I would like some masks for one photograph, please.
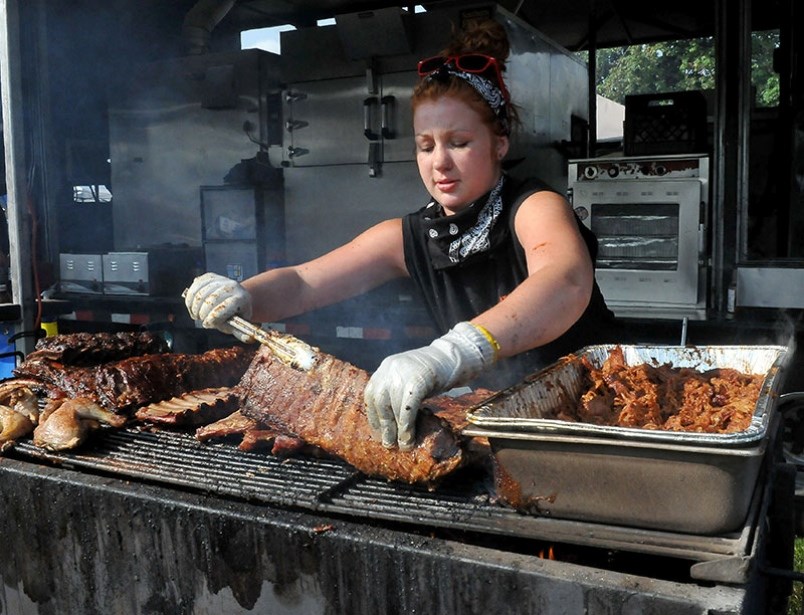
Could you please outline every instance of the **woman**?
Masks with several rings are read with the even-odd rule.
[[[225,323],[234,314],[264,322],[277,321],[355,296],[395,278],[409,276],[415,281],[442,336],[427,346],[387,357],[372,376],[365,393],[367,418],[386,446],[407,449],[415,444],[415,418],[423,398],[465,383],[496,366],[499,374],[509,374],[507,385],[529,372],[585,345],[596,342],[613,320],[594,279],[595,238],[580,224],[566,200],[537,181],[517,183],[503,172],[502,162],[509,148],[509,131],[516,114],[501,74],[510,50],[504,29],[495,22],[486,22],[458,35],[442,55],[419,62],[420,80],[412,96],[417,169],[433,201],[415,213],[377,224],[340,248],[304,264],[264,272],[239,284],[211,272],[196,279],[186,295],[187,310],[205,327],[235,333]]]

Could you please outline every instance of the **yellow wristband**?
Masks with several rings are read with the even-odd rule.
[[[470,323],[484,336],[491,345],[494,351],[494,360],[496,361],[498,358],[500,350],[500,346],[498,342],[490,332],[486,328],[481,325],[474,323]]]

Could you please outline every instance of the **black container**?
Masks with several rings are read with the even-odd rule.
[[[624,152],[626,156],[698,153],[707,152],[707,109],[706,100],[702,93],[697,91],[626,96],[625,121]]]

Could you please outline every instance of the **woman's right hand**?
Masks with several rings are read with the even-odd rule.
[[[225,333],[234,335],[239,340],[246,343],[255,342],[254,338],[233,329],[227,322],[236,315],[249,320],[252,314],[252,302],[250,293],[236,281],[216,273],[208,272],[196,278],[186,292],[184,296],[187,309],[191,317],[195,320],[200,321],[204,328],[217,329]]]

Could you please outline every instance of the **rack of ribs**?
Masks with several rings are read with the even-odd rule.
[[[460,441],[446,423],[426,412],[420,412],[417,420],[416,445],[409,451],[385,448],[379,440],[373,437],[364,411],[363,393],[369,377],[367,372],[325,353],[319,353],[319,359],[309,372],[295,369],[274,358],[269,350],[260,348],[238,386],[241,396],[241,415],[297,437],[347,462],[365,474],[414,484],[419,483],[433,486],[442,478],[462,465],[464,456]]]
[[[174,426],[190,426],[205,425],[211,422],[219,420],[229,415],[238,408],[239,401],[237,395],[231,387],[213,387],[185,393],[140,407],[135,411],[134,416],[137,420],[155,424]]]
[[[247,368],[253,356],[253,350],[238,346],[232,348],[214,349],[199,355],[168,353],[142,355],[93,366],[70,366],[54,361],[43,360],[22,362],[14,371],[15,377],[38,383],[37,388],[52,398],[67,397],[71,398],[82,397],[94,400],[109,411],[124,414],[143,405],[170,398],[189,391],[213,387],[227,387],[235,385]]]
[[[111,333],[103,332],[93,333],[80,332],[42,338],[37,341],[34,351],[28,354],[26,361],[48,360],[70,365],[90,365],[113,361],[139,355],[165,353],[169,351],[167,343],[161,336],[151,332],[121,332]]]

